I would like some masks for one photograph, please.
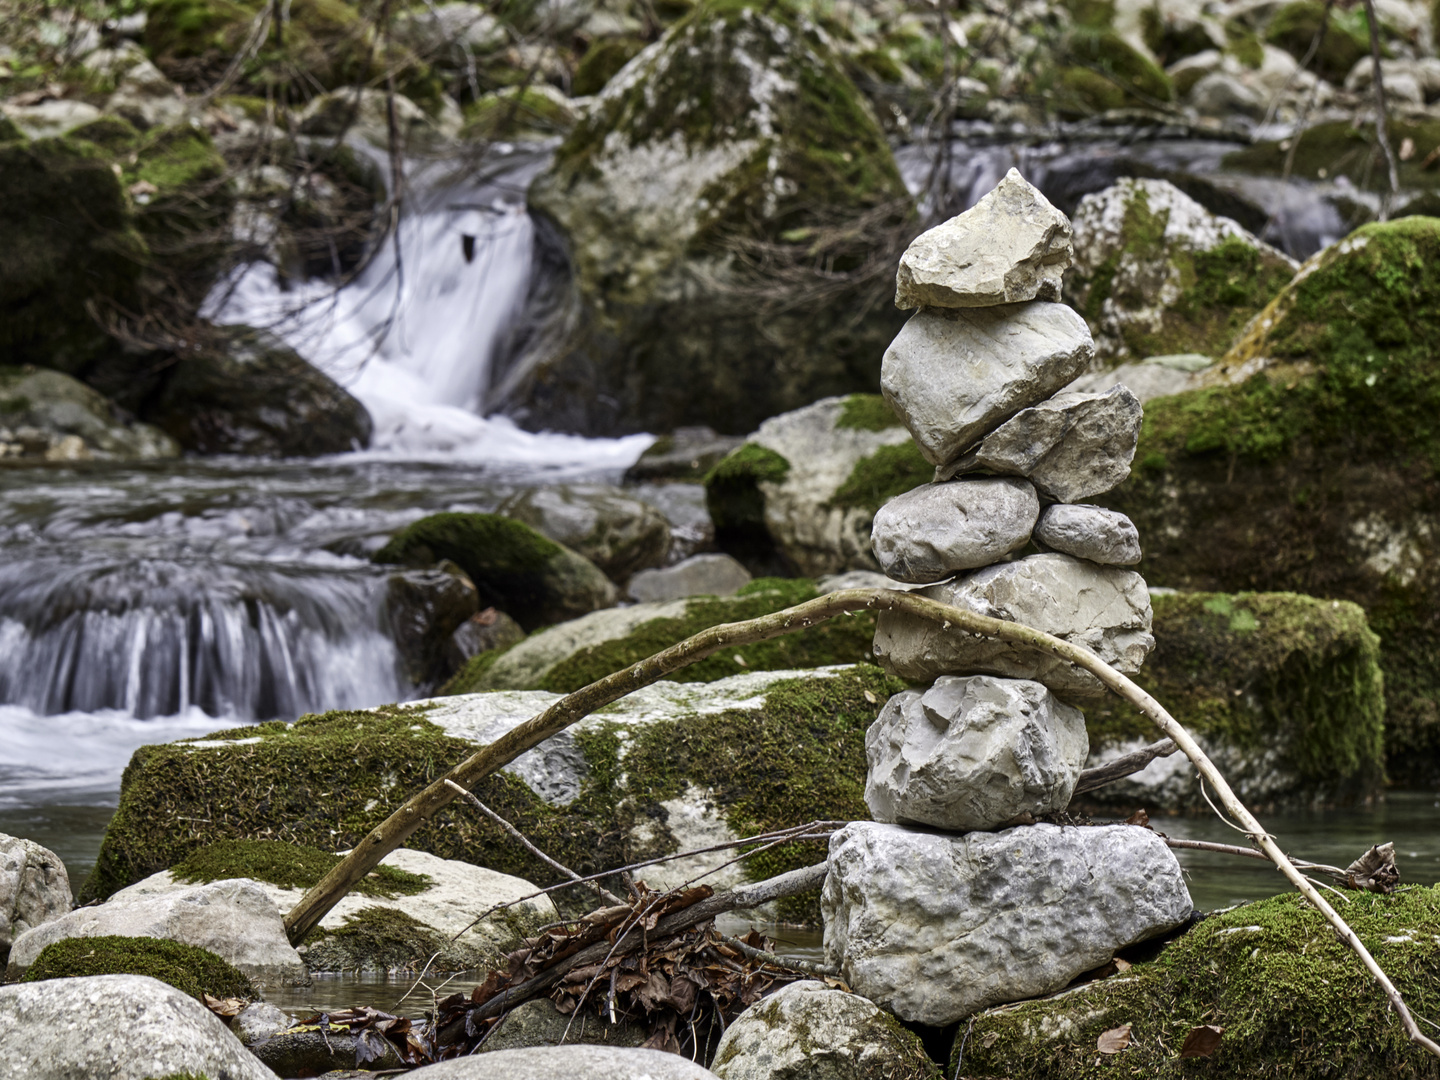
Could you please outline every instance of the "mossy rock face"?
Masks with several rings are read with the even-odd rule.
[[[528,631],[579,616],[616,602],[616,589],[596,566],[570,549],[548,539],[529,526],[499,515],[476,513],[440,513],[419,520],[397,534],[373,557],[376,562],[424,566],[447,559],[459,566],[476,586],[482,607],[494,606],[508,613]]]
[[[466,107],[466,122],[461,134],[463,138],[497,140],[528,136],[543,138],[568,133],[576,124],[575,113],[561,93],[546,85],[513,88],[484,95]]]
[[[1084,197],[1074,218],[1076,261],[1064,280],[1066,297],[1086,318],[1095,337],[1097,356],[1106,362],[1187,353],[1220,356],[1245,324],[1292,279],[1298,264],[1229,219],[1213,214],[1165,180],[1127,178],[1099,193]]]
[[[1148,402],[1133,477],[1104,500],[1133,517],[1147,552],[1140,569],[1152,585],[1223,591],[1254,589],[1298,592],[1359,603],[1380,639],[1386,696],[1386,752],[1390,778],[1403,784],[1440,781],[1440,566],[1434,554],[1434,524],[1440,509],[1440,361],[1440,219],[1410,218],[1364,228],[1309,261],[1207,378],[1213,385]]]
[[[530,206],[557,227],[569,254],[579,318],[574,336],[537,361],[536,374],[513,397],[537,422],[593,433],[657,430],[704,422],[729,433],[750,430],[762,419],[828,394],[875,385],[881,355],[901,323],[891,304],[892,274],[872,265],[875,246],[904,231],[912,206],[887,142],[868,106],[819,32],[782,4],[765,7],[716,2],[700,6],[610,83],[530,190]],[[786,306],[791,286],[748,266],[758,260],[804,268],[823,258],[832,275],[823,300]]]
[[[1082,27],[1074,31],[1056,58],[1061,65],[1057,78],[1055,106],[1062,115],[1082,116],[1123,108],[1164,108],[1174,99],[1174,90],[1167,73],[1111,29]]]
[[[1052,998],[989,1010],[960,1026],[965,1051],[961,1062],[957,1037],[948,1073],[1013,1080],[1076,1080],[1112,1072],[1151,1077],[1296,1078],[1440,1075],[1434,1059],[1409,1042],[1372,979],[1319,912],[1294,893],[1240,906],[1208,918],[1168,945],[1156,960]],[[1440,890],[1414,886],[1391,896],[1347,891],[1343,914],[1418,1017],[1440,1011]],[[1217,1050],[1208,1058],[1182,1062],[1177,1053],[1192,1029],[1206,1024],[1224,1028]],[[1096,1044],[1102,1032],[1130,1024],[1129,1047],[1097,1064]]]
[[[1349,13],[1340,9],[1332,9],[1322,44],[1311,62],[1311,68],[1316,74],[1337,85],[1342,84],[1356,62],[1369,54],[1368,28],[1362,8]],[[1280,9],[1271,19],[1265,30],[1266,41],[1287,51],[1297,60],[1303,60],[1308,55],[1327,9],[1326,5],[1315,0],[1295,0]]]
[[[755,673],[707,684],[657,683],[586,719],[476,787],[477,796],[560,862],[584,874],[702,844],[698,833],[742,835],[816,819],[864,819],[865,731],[900,684],[869,665],[807,672]],[[350,847],[414,793],[486,743],[558,699],[552,694],[503,692],[455,698],[430,706],[330,713],[229,731],[201,740],[142,747],[126,769],[119,806],[82,897],[100,899],[221,840],[266,836],[311,846]],[[563,880],[487,819],[457,802],[420,826],[406,845],[549,885]],[[720,884],[765,877],[824,858],[821,845],[798,844],[775,848],[707,880]],[[728,860],[725,854],[651,868],[637,875],[658,888]],[[783,913],[813,916],[819,900],[812,896],[781,905]],[[556,901],[589,911],[594,896],[561,894]]]
[[[1384,776],[1383,745],[1384,697],[1378,641],[1357,604],[1283,593],[1192,593],[1152,596],[1156,649],[1135,679],[1198,738],[1248,806],[1363,802],[1379,793]],[[1172,810],[1205,810],[1206,802],[1192,771],[1174,756],[1162,779],[1123,781],[1081,797],[1081,802]],[[1093,764],[1157,739],[1153,724],[1131,707],[1112,698],[1085,711]]]
[[[642,38],[624,36],[603,39],[590,45],[580,60],[571,86],[575,95],[591,95],[599,93],[626,64],[643,50],[647,43]]]
[[[1357,187],[1376,192],[1388,190],[1389,180],[1382,149],[1375,140],[1373,127],[1362,129],[1344,121],[1328,121],[1306,129],[1300,137],[1293,164],[1293,176],[1305,179],[1344,177]],[[1419,121],[1394,119],[1389,122],[1390,139],[1397,145],[1408,137],[1416,147],[1414,155],[1397,165],[1402,190],[1424,191],[1440,187],[1440,172],[1423,168],[1423,163],[1440,144],[1440,120],[1427,119]],[[1281,175],[1291,148],[1287,140],[1261,142],[1226,155],[1222,163],[1227,170],[1266,175]]]
[[[200,948],[162,939],[135,937],[101,936],[66,939],[52,943],[39,953],[20,981],[28,982],[60,978],[118,974],[144,975],[160,980],[200,1001],[205,993],[220,999],[232,998],[257,999],[260,995],[248,978],[218,955]]]
[[[196,850],[169,870],[177,881],[194,884],[236,878],[247,878],[291,889],[307,889],[314,886],[341,861],[341,856],[305,845],[271,840],[230,839],[221,841]],[[364,896],[389,897],[423,892],[428,883],[423,875],[413,874],[396,867],[381,865],[354,886],[351,891]]]

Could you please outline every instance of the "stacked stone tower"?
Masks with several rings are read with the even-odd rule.
[[[944,1025],[988,1005],[1051,992],[1115,952],[1187,919],[1192,907],[1174,857],[1154,833],[1134,827],[1063,827],[1032,822],[1067,806],[1089,750],[1082,704],[1107,692],[1092,674],[1039,651],[957,632],[905,614],[884,613],[879,618],[874,651],[886,669],[920,686],[892,697],[868,733],[866,799],[875,822],[852,824],[833,837],[824,896],[827,953],[854,988],[910,1020]],[[874,518],[873,549],[886,574],[941,602],[1031,626],[1088,648],[1123,673],[1136,673],[1154,644],[1146,582],[1128,567],[1140,561],[1139,536],[1127,517],[1080,501],[1116,487],[1128,474],[1138,438],[1142,406],[1123,385],[1101,395],[1063,391],[1094,357],[1085,320],[1059,301],[1061,278],[1073,256],[1070,222],[1013,169],[976,207],[920,236],[901,258],[896,305],[918,309],[886,352],[882,391],[936,471],[935,481],[891,500]],[[1033,541],[1042,553],[1011,558]]]

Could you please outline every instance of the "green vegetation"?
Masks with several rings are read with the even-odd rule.
[[[304,958],[310,970],[324,972],[378,971],[391,972],[418,969],[433,957],[430,971],[459,971],[499,963],[504,959],[496,949],[483,949],[469,943],[451,943],[449,936],[397,909],[372,905],[345,917],[343,926],[335,929],[318,928],[306,938]],[[539,928],[514,920],[517,939]]]
[[[1346,121],[1328,121],[1306,129],[1300,137],[1293,164],[1293,175],[1308,179],[1323,177],[1333,180],[1342,176],[1357,186],[1372,191],[1388,190],[1388,172],[1373,127],[1356,127]],[[1402,188],[1425,190],[1440,187],[1440,173],[1423,167],[1424,160],[1440,145],[1440,120],[1414,121],[1396,118],[1389,121],[1389,134],[1394,145],[1410,138],[1416,147],[1414,155],[1398,165]],[[1226,169],[1265,175],[1281,175],[1291,147],[1288,139],[1258,143],[1226,155],[1222,163]]]
[[[1214,48],[1214,44],[1201,22],[1173,17],[1167,18],[1161,15],[1158,6],[1142,8],[1141,15],[1142,34],[1146,44],[1156,56],[1162,66],[1167,66],[1179,60]]]
[[[1264,51],[1263,44],[1253,29],[1237,19],[1231,19],[1226,22],[1224,28],[1227,40],[1225,52],[1246,66],[1252,69],[1259,69],[1264,61]]]
[[[935,468],[924,459],[914,441],[909,440],[900,444],[880,447],[873,453],[858,461],[847,478],[828,501],[830,507],[863,509],[872,514],[891,498],[933,480]]]
[[[619,71],[645,47],[647,42],[640,38],[623,36],[603,39],[591,45],[585,52],[576,70],[571,89],[575,95],[591,95],[599,93]]]
[[[466,122],[461,138],[494,140],[509,139],[525,134],[544,136],[569,131],[575,124],[575,114],[553,94],[537,87],[517,88],[485,94],[465,107]]]
[[[845,399],[840,416],[835,423],[835,429],[879,431],[901,426],[901,421],[881,394],[851,394]]]
[[[1385,1076],[1435,1077],[1435,1061],[1410,1043],[1368,974],[1319,913],[1293,892],[1212,916],[1167,946],[1157,959],[1067,995],[984,1012],[960,1029],[965,1033],[964,1076],[1023,1080],[1075,1080],[1109,1074],[1155,1077],[1284,1078]],[[1440,1012],[1440,890],[1414,886],[1391,896],[1349,892],[1342,913],[1419,1017]],[[1177,1049],[1194,1026],[1224,1027],[1218,1051],[1209,1059],[1179,1060]],[[1131,1024],[1129,1048],[1097,1065],[1096,1042],[1102,1031]]]
[[[717,545],[746,563],[773,558],[773,545],[764,517],[765,498],[759,487],[760,482],[781,483],[789,472],[790,463],[782,456],[757,444],[747,442],[722,459],[704,478],[707,509],[714,523]]]
[[[234,998],[256,999],[260,996],[247,977],[222,958],[206,950],[168,940],[142,937],[98,936],[65,939],[46,946],[27,970],[22,981],[30,982],[51,979],[112,974],[145,975],[166,983],[199,1001],[204,993],[221,999]]]
[[[1082,27],[1072,33],[1063,52],[1063,66],[1059,73],[1056,106],[1062,114],[1083,115],[1126,107],[1153,107],[1168,104],[1174,97],[1173,87],[1166,73],[1110,29],[1091,29]]]
[[[176,880],[193,884],[236,878],[247,878],[289,889],[307,889],[314,886],[341,861],[342,856],[305,845],[271,840],[224,840],[194,851],[170,870]],[[387,898],[424,892],[432,884],[428,876],[382,865],[361,880],[351,891],[361,895]]]
[[[1321,47],[1311,63],[1311,70],[1336,85],[1342,84],[1356,62],[1369,54],[1368,23],[1362,7],[1350,12],[1332,7],[1328,26]],[[1298,60],[1303,59],[1310,50],[1327,6],[1317,0],[1293,0],[1274,15],[1266,28],[1266,41],[1285,50]]]

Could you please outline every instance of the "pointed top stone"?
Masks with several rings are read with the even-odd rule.
[[[1038,299],[1059,300],[1062,276],[1073,260],[1072,229],[1068,219],[1012,167],[996,187],[970,209],[916,237],[901,258],[897,275],[896,306],[902,310],[920,307],[960,308],[983,307]]]

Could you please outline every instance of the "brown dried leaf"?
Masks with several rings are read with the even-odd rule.
[[[1184,1058],[1206,1058],[1212,1055],[1219,1046],[1224,1028],[1216,1025],[1203,1025],[1192,1028],[1182,1046],[1179,1057]]]
[[[1147,811],[1141,807],[1125,820],[1124,824],[1149,828],[1149,819]]]
[[[1099,1037],[1097,1041],[1097,1051],[1102,1054],[1110,1055],[1119,1053],[1128,1047],[1130,1043],[1131,1024],[1126,1024],[1119,1027],[1105,1031]]]
[[[1393,843],[1373,846],[1346,869],[1347,883],[1353,888],[1388,894],[1393,892],[1399,878]]]
[[[229,1018],[236,1016],[247,1006],[248,1002],[244,999],[234,998],[218,999],[206,993],[203,996],[203,1002],[210,1011],[220,1017]]]

